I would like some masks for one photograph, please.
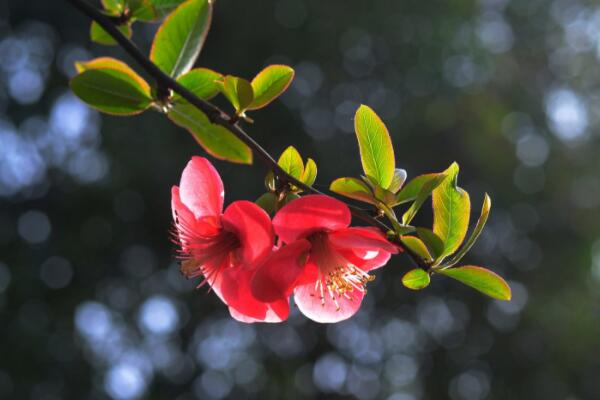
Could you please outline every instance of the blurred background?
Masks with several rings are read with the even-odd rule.
[[[170,192],[190,156],[204,153],[191,136],[154,111],[130,119],[100,115],[77,100],[67,89],[75,61],[108,54],[130,61],[120,49],[91,44],[88,34],[90,21],[63,1],[1,0],[0,5],[0,399],[282,399],[341,398],[401,400],[432,399],[600,399],[600,8],[595,1],[563,0],[346,1],[332,0],[217,1],[211,32],[197,65],[250,78],[267,63],[286,63],[296,68],[296,80],[280,101],[252,115],[256,123],[247,130],[275,156],[291,143],[319,164],[318,188],[325,189],[333,178],[360,173],[352,117],[359,103],[369,104],[383,117],[393,137],[398,165],[413,175],[444,170],[455,159],[461,166],[460,184],[471,193],[475,218],[486,190],[495,202],[486,231],[465,262],[492,268],[510,281],[514,300],[504,303],[490,300],[454,281],[438,277],[428,289],[415,293],[403,288],[399,279],[411,266],[404,256],[395,257],[371,285],[362,310],[352,319],[335,325],[319,325],[306,319],[295,310],[288,323],[244,325],[231,320],[224,304],[180,276],[168,234],[171,225]],[[247,168],[215,161],[226,185],[226,201],[260,196],[265,169],[259,164]],[[146,52],[157,25],[134,25],[134,39]],[[426,211],[419,223],[429,224],[431,217]]]

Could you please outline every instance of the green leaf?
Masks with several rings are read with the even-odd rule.
[[[436,173],[431,173],[418,176],[409,181],[404,188],[397,193],[396,198],[395,205],[397,205],[416,200],[423,186],[427,184],[432,180],[437,180],[446,176],[444,174]]]
[[[365,174],[375,180],[378,185],[385,189],[389,187],[393,180],[395,169],[395,163],[393,147],[387,128],[374,111],[366,105],[361,105],[358,109],[355,115],[355,130],[359,144],[361,160]]]
[[[242,164],[252,164],[252,152],[250,148],[232,133],[222,126],[210,123],[207,116],[192,105],[184,100],[180,100],[172,106],[167,116],[178,125],[188,130],[201,146],[210,154],[216,158]]]
[[[402,219],[403,224],[407,224],[411,222],[420,208],[427,198],[431,195],[432,191],[442,183],[445,178],[445,174],[437,174],[437,175],[428,180],[423,184],[418,192],[414,201],[410,208],[403,214]]]
[[[304,171],[304,164],[300,154],[293,146],[289,146],[281,155],[278,161],[278,165],[287,173],[297,179],[300,180]]]
[[[484,199],[480,216],[473,231],[471,235],[467,241],[461,249],[453,256],[449,262],[444,263],[444,267],[449,267],[457,264],[472,247],[480,235],[488,219],[491,207],[491,199],[486,192]]]
[[[275,193],[267,192],[260,196],[255,202],[256,204],[264,210],[270,215],[274,214],[276,210],[277,201],[277,197]]]
[[[153,9],[156,18],[161,18],[167,15],[180,5],[184,0],[150,0],[145,2],[150,3]]]
[[[290,85],[294,76],[294,71],[291,67],[283,65],[270,65],[257,74],[251,83],[254,94],[254,98],[252,103],[248,108],[248,110],[256,110],[264,107],[281,95]]]
[[[463,241],[468,229],[470,214],[470,199],[467,192],[457,186],[457,182],[459,169],[458,164],[454,163],[445,171],[447,176],[444,180],[433,192],[433,231],[441,238],[444,243],[444,251],[440,254],[436,260],[436,264],[440,262],[444,257],[451,254],[456,251]]]
[[[118,15],[124,11],[125,5],[125,0],[101,0],[101,3],[104,9],[104,10],[108,11],[111,15]]]
[[[432,230],[425,228],[417,228],[416,230],[419,237],[425,244],[429,250],[430,254],[432,255],[434,259],[438,257],[443,252],[444,248],[444,244],[441,238],[438,237]]]
[[[495,299],[502,300],[511,300],[511,289],[505,280],[494,272],[484,268],[476,266],[463,266],[461,267],[449,268],[436,271],[438,273],[452,278],[461,282],[466,285],[471,287]]]
[[[372,192],[368,185],[359,179],[350,177],[346,177],[342,178],[339,178],[333,181],[330,186],[330,190],[338,194],[357,200],[376,205],[377,201],[374,197]]]
[[[413,236],[402,236],[401,238],[402,244],[407,247],[419,256],[424,260],[428,262],[432,261],[433,259],[427,247],[423,241],[417,237]]]
[[[384,204],[389,205],[394,203],[395,199],[394,193],[390,191],[379,186],[375,186],[373,191],[376,199],[377,199],[384,203]]]
[[[297,194],[293,193],[288,193],[284,198],[280,205],[279,206],[280,208],[284,206],[292,201],[300,198],[301,197]]]
[[[149,107],[153,101],[150,93],[150,89],[147,83],[132,71],[128,72],[119,67],[114,68],[88,69],[71,79],[70,86],[73,91],[78,97],[91,106],[103,112],[116,115],[132,115],[140,113]]]
[[[220,87],[218,81],[222,79],[222,75],[209,69],[203,68],[196,68],[180,76],[177,80],[179,83],[198,97],[205,100],[209,100],[219,93]],[[176,102],[182,99],[179,94],[175,93],[173,96],[172,102]]]
[[[101,57],[88,61],[81,61],[75,62],[75,66],[78,73],[83,72],[87,70],[100,69],[113,69],[118,70],[125,73],[129,75],[141,85],[148,89],[146,90],[150,93],[150,88],[147,82],[140,76],[128,65],[120,60],[109,57]]]
[[[221,91],[230,102],[235,109],[237,114],[242,114],[252,102],[254,96],[251,84],[245,79],[229,75],[228,74],[220,83],[220,87]]]
[[[428,273],[422,269],[418,268],[410,271],[405,274],[402,278],[402,282],[404,286],[410,289],[415,290],[420,290],[426,288],[430,283],[430,277]]]
[[[397,193],[405,182],[407,175],[405,170],[403,169],[395,169],[391,184],[390,185],[388,189],[389,191],[393,193]]]
[[[317,166],[314,160],[310,158],[308,158],[302,175],[300,179],[300,180],[308,186],[312,186],[314,183],[316,179],[317,173]]]
[[[154,37],[150,54],[150,59],[165,73],[173,77],[177,77],[187,72],[191,69],[199,54],[203,45],[209,29],[212,13],[212,3],[207,0],[188,0],[176,8],[164,21]]]
[[[155,20],[157,17],[154,7],[151,0],[128,0],[128,4],[131,15],[133,19],[148,22]]]
[[[104,45],[116,45],[117,43],[99,24],[94,21],[91,25],[90,30],[90,37],[93,42],[98,43]],[[129,24],[124,24],[116,26],[126,37],[131,38],[132,33],[131,28]]]

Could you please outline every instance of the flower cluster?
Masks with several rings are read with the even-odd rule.
[[[208,285],[228,307],[233,318],[243,322],[282,322],[289,316],[291,296],[303,315],[317,322],[337,322],[348,318],[357,312],[366,293],[367,283],[375,278],[369,272],[386,264],[392,254],[399,251],[379,230],[367,227],[350,227],[351,215],[347,205],[333,198],[322,195],[308,195],[292,201],[279,210],[272,220],[263,209],[250,201],[234,201],[223,212],[224,190],[220,176],[212,164],[204,158],[194,156],[183,172],[179,187],[172,188],[172,204],[176,240],[180,247],[182,273],[189,278],[203,277],[198,287]]]

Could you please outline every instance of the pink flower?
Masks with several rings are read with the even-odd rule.
[[[386,240],[385,236],[377,229],[364,227],[349,227],[351,220],[351,212],[345,204],[333,198],[322,195],[309,195],[293,201],[282,208],[273,219],[273,225],[276,233],[285,246],[276,251],[256,272],[252,281],[252,291],[257,299],[267,302],[272,302],[288,298],[293,292],[295,302],[302,313],[312,320],[319,322],[336,322],[349,318],[357,312],[366,293],[366,284],[374,279],[368,272],[387,263],[391,253],[398,253],[398,248]]]
[[[274,242],[274,236],[270,218],[261,208],[249,201],[238,201],[231,203],[223,213],[224,192],[223,184],[217,171],[207,159],[199,157],[193,157],[184,170],[181,179],[180,186],[172,187],[172,206],[176,238],[181,247],[180,252],[183,259],[181,269],[184,275],[189,278],[204,277],[199,287],[208,284],[221,300],[228,305],[232,317],[244,322],[264,321],[269,322],[279,322],[286,319],[289,313],[289,302],[282,298],[266,303],[258,300],[251,294],[250,283],[257,266],[271,254]]]

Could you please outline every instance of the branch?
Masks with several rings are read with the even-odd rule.
[[[198,97],[162,71],[147,57],[140,51],[136,45],[119,31],[109,17],[103,14],[85,0],[66,0],[101,26],[148,74],[153,78],[160,89],[169,89],[178,94],[198,109],[207,115],[208,119],[213,123],[221,126],[228,130],[248,146],[273,173],[282,181],[293,185],[309,193],[320,194],[324,193],[307,185],[285,172],[265,149],[244,131],[238,124],[236,118],[230,116],[214,105]],[[372,226],[382,229],[386,233],[392,229],[383,222],[373,217],[359,208],[344,202],[350,209],[353,216]],[[422,259],[409,249],[398,237],[396,242],[417,266],[424,269],[429,269]]]

